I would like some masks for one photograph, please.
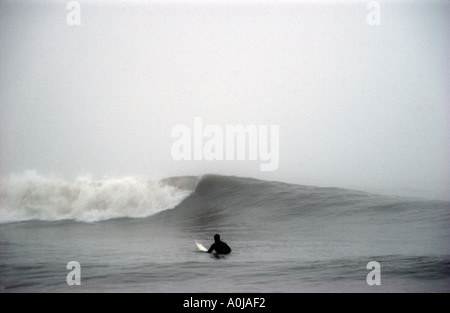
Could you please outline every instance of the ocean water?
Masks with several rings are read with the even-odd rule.
[[[32,172],[2,180],[0,196],[0,291],[5,292],[450,292],[450,202],[380,195],[337,188],[323,188],[257,180],[250,178],[211,175],[167,178],[162,180],[149,180],[133,177],[117,179],[94,180],[88,177],[71,180],[42,176]],[[196,239],[208,248],[217,232],[233,249],[230,255],[220,257],[198,251],[195,244]],[[71,260],[80,263],[80,285],[68,286],[66,279],[72,269],[65,268]],[[369,285],[366,280],[372,271],[366,266],[371,260],[379,263],[379,285]]]

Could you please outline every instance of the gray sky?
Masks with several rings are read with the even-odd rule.
[[[91,174],[95,177],[141,175],[152,177],[213,173],[244,176],[312,185],[344,187],[365,190],[449,198],[450,190],[449,107],[450,4],[446,1],[379,1],[381,25],[369,26],[367,20],[367,1],[315,1],[322,3],[286,1],[220,1],[214,5],[198,1],[148,1],[79,1],[81,25],[69,26],[66,21],[68,1],[2,1],[0,5],[0,171],[1,176],[32,169],[39,173],[72,176]],[[279,167],[275,172],[261,172],[256,161],[174,161],[171,155],[171,129],[180,123],[192,127],[195,116],[202,117],[204,125],[279,125]]]

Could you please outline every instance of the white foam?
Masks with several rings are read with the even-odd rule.
[[[0,186],[0,223],[5,223],[32,220],[54,221],[67,219],[80,221],[91,222],[123,217],[137,218],[150,216],[162,211],[173,208],[189,195],[191,191],[179,189],[173,186],[168,185],[158,180],[149,180],[137,177],[130,177],[96,180],[89,177],[79,177],[71,181],[56,177],[43,177],[32,170],[19,175],[12,175],[2,180]]]

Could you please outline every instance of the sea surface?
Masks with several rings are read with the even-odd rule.
[[[180,177],[152,180],[134,177],[98,180],[86,177],[69,180],[42,176],[30,171],[25,175],[10,177],[2,181],[0,192],[0,292],[450,292],[450,202],[374,194],[346,189],[316,187],[258,180],[250,178],[212,175]],[[231,255],[219,256],[198,251],[195,240],[209,248],[216,233],[233,249]],[[79,262],[80,285],[68,285],[67,276],[71,277],[72,267],[66,268],[70,261]],[[374,274],[367,264],[375,260],[380,266],[379,271]],[[380,284],[369,285],[376,273]]]

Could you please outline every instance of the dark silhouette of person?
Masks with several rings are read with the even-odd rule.
[[[220,236],[219,234],[215,234],[214,238],[215,242],[212,244],[210,248],[207,252],[210,253],[215,250],[217,254],[228,254],[231,252],[231,248],[224,242],[220,240]]]

